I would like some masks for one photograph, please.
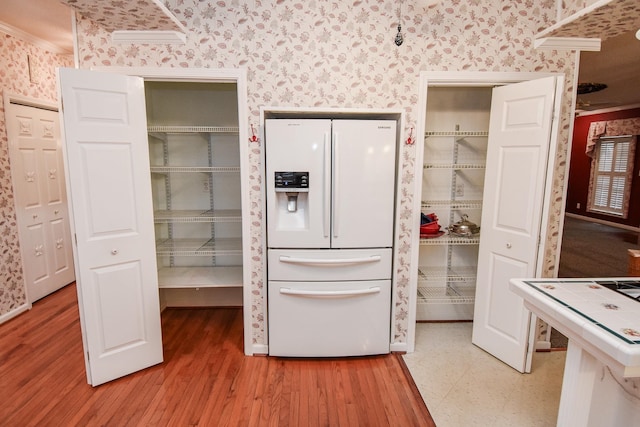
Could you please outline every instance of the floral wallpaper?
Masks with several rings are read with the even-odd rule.
[[[56,66],[73,66],[73,58],[52,53],[10,35],[0,32],[0,86],[4,92],[0,94],[0,264],[0,317],[7,314],[27,303],[26,298],[18,235],[10,166],[8,142],[5,123],[4,101],[3,96],[7,93],[42,100],[55,102],[57,98]]]
[[[591,38],[600,38],[603,40],[617,36],[632,30],[634,31],[640,28],[640,2],[637,0],[611,0],[606,4],[579,18],[558,28],[553,28],[543,32],[544,37],[568,37]],[[595,2],[593,1],[585,2],[577,1],[577,3],[586,3],[586,7]],[[566,15],[562,18],[568,18]]]
[[[532,45],[536,34],[554,23],[557,12],[554,1],[508,0],[489,2],[478,0],[444,0],[428,7],[419,2],[380,0],[291,0],[221,0],[217,1],[169,0],[164,3],[187,29],[186,45],[112,45],[109,33],[96,22],[80,16],[78,24],[78,55],[82,69],[99,66],[247,68],[248,77],[249,123],[259,129],[260,106],[285,106],[331,108],[401,108],[407,113],[402,141],[406,140],[418,119],[419,75],[421,71],[532,71],[565,73],[565,100],[561,116],[560,137],[554,177],[554,204],[550,213],[551,230],[545,248],[545,275],[551,275],[555,264],[570,123],[570,104],[573,91],[574,52],[536,51]],[[402,144],[400,156],[399,229],[394,277],[393,343],[405,343],[408,332],[410,273],[418,267],[411,263],[411,231],[420,212],[413,212],[413,183],[421,169],[415,170],[415,146]],[[265,227],[261,191],[261,146],[248,142],[250,157],[252,260],[251,270],[252,314],[252,342],[257,345],[266,344],[264,251],[260,244]],[[394,45],[400,12],[404,43],[400,46]]]
[[[178,31],[184,30],[178,21],[167,11],[159,0],[113,0],[109,2],[97,2],[93,0],[59,0],[75,9],[82,11],[83,16],[99,24],[107,31],[122,30],[136,30],[142,28],[149,30]]]

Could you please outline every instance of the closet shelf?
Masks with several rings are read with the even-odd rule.
[[[430,245],[478,245],[480,240],[479,234],[471,237],[461,237],[449,235],[445,234],[445,235],[439,237],[427,238],[420,238],[420,244],[425,246]]]
[[[455,286],[452,284],[448,284],[450,285],[437,287],[418,287],[418,304],[472,304],[475,300],[475,286]]]
[[[420,266],[418,270],[418,279],[419,283],[438,282],[446,281],[449,282],[475,282],[476,276],[477,266],[451,267],[448,268],[444,267],[430,267]]]
[[[150,171],[153,173],[221,173],[226,173],[230,172],[235,173],[240,173],[240,167],[226,167],[192,166],[185,167],[181,166],[151,166]]]
[[[421,202],[422,208],[426,208],[447,207],[453,209],[482,209],[482,200],[426,200]]]
[[[199,288],[242,287],[243,280],[242,273],[243,275],[242,266],[226,266],[222,267],[167,267],[158,269],[158,280],[160,288]]]
[[[458,137],[488,137],[488,131],[425,131],[425,137],[433,136]]]
[[[236,134],[240,131],[238,127],[205,126],[163,126],[151,125],[146,129],[150,133],[229,133]]]
[[[485,169],[485,164],[462,163],[458,164],[430,163],[425,163],[423,167],[426,169],[441,169],[464,170],[481,170]]]
[[[208,256],[231,255],[242,255],[242,246],[240,238],[212,238],[210,239],[163,239],[156,241],[156,252],[158,255],[189,256]]]
[[[233,222],[241,222],[241,210],[158,210],[154,212],[154,223],[174,223],[178,222],[183,223],[193,222],[200,223],[205,223],[224,222],[228,223]]]

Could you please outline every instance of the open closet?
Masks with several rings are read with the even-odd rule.
[[[521,299],[509,291],[509,279],[520,277],[541,277],[542,253],[546,234],[557,133],[557,126],[562,80],[555,76],[532,73],[425,73],[421,77],[424,105],[424,121],[417,128],[424,137],[416,156],[422,167],[422,176],[418,183],[420,196],[421,231],[416,245],[419,249],[416,294],[416,321],[474,321],[472,342],[523,373],[530,368],[527,345],[532,319]]]
[[[243,182],[247,166],[246,75],[241,70],[182,70],[123,69],[104,72],[60,69],[66,161],[72,214],[71,228],[75,237],[74,254],[88,383],[97,385],[161,362],[163,358],[160,309],[166,306],[243,306],[247,298],[248,238],[247,189]],[[249,316],[245,309],[245,344],[247,340],[246,326]]]
[[[491,99],[491,88],[434,87],[429,90],[426,115],[422,193],[421,201],[423,218],[420,236],[420,256],[418,278],[418,289],[417,320],[473,320],[478,252],[481,231],[466,225],[471,224],[480,225]],[[454,224],[461,224],[466,227],[458,227]]]
[[[167,306],[242,305],[242,227],[240,164],[240,145],[238,140],[237,85],[230,83],[152,81],[145,83],[145,91],[151,179],[153,199],[159,288],[162,304]]]

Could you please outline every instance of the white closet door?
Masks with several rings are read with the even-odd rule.
[[[552,119],[556,87],[555,76],[496,88],[493,92],[483,201],[482,226],[480,242],[472,342],[520,372],[527,371],[527,345],[531,314],[525,309],[522,299],[509,290],[509,279],[535,277],[547,171],[548,154],[552,135]]]
[[[16,210],[23,267],[28,298],[31,303],[74,281],[73,255],[70,235],[58,112],[19,104],[7,103],[6,119],[16,203]]]
[[[60,69],[68,178],[76,244],[75,249],[79,303],[89,383],[97,385],[161,362],[163,358],[154,235],[143,79],[136,77],[69,69]]]

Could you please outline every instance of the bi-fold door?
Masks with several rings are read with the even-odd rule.
[[[88,382],[97,385],[161,362],[163,358],[154,219],[150,174],[150,163],[144,80],[140,77],[73,69],[60,69],[61,102],[63,106],[64,134],[72,231],[75,235],[74,255],[78,288],[80,318],[83,335]],[[137,74],[168,80],[230,82],[237,90],[239,111],[241,103],[240,86],[244,87],[242,72],[233,74],[229,71],[205,71],[178,73],[149,70],[147,74],[138,68]],[[241,138],[245,135],[244,124],[238,127]],[[243,205],[247,196],[243,191]],[[245,344],[250,333],[245,333]],[[250,345],[244,349],[251,353]]]

